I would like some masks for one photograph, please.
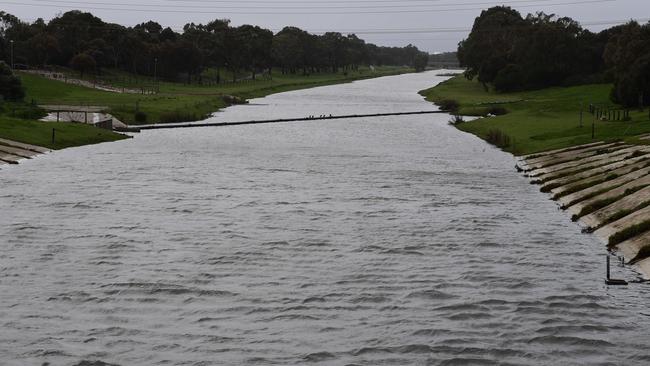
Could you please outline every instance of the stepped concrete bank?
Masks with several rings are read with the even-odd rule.
[[[46,153],[50,151],[49,149],[42,147],[18,142],[0,138],[0,165],[13,164],[18,164],[21,159],[30,159],[38,155]]]
[[[632,145],[619,142],[613,143],[598,142],[589,144],[520,157],[516,168],[531,179],[531,183],[540,185],[542,191],[547,193],[583,227],[586,232],[592,232],[606,244],[609,249],[619,252],[629,264],[636,266],[646,279],[650,279],[650,146]]]

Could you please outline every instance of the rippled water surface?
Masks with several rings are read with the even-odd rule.
[[[513,170],[513,157],[449,126],[443,114],[369,119],[144,132],[127,141],[58,151],[0,171],[0,365],[74,365],[83,360],[125,365],[503,365],[643,365],[650,362],[648,286],[636,283],[625,289],[604,287],[604,245],[584,234],[552,202]],[[276,95],[218,113],[213,119],[225,121],[313,115],[421,110],[433,108],[415,93],[442,80],[433,73],[377,79]],[[634,278],[635,274],[616,267],[616,275]]]

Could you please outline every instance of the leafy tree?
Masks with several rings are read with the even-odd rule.
[[[248,72],[253,80],[261,72],[270,71],[273,66],[282,68],[283,72],[305,74],[357,70],[360,65],[411,65],[423,70],[425,54],[412,45],[405,47],[380,47],[366,42],[353,34],[345,35],[332,32],[319,36],[294,27],[287,27],[275,35],[269,30],[252,25],[231,26],[229,20],[218,19],[205,24],[187,23],[179,33],[152,20],[130,27],[105,22],[90,13],[78,11],[70,11],[57,16],[48,22],[38,19],[32,23],[23,22],[12,15],[0,11],[0,58],[9,62],[11,41],[13,41],[16,62],[37,66],[48,64],[63,66],[72,66],[82,74],[92,70],[99,72],[104,68],[112,67],[139,75],[152,76],[156,70],[161,77],[177,80],[186,77],[188,83],[197,80],[200,84],[207,69],[216,69],[216,81],[221,82],[221,69],[227,68],[232,72],[235,83],[240,72]]]
[[[71,59],[70,64],[72,68],[80,73],[81,78],[83,78],[84,74],[95,69],[97,65],[95,59],[91,56],[86,53],[81,53],[76,55]]]
[[[559,17],[541,12],[527,15],[525,19],[516,11],[508,7],[498,6],[484,11],[476,19],[470,35],[459,44],[458,55],[461,65],[467,67],[466,77],[470,79],[476,78],[487,89],[490,84],[500,91],[506,91],[541,88],[556,85],[603,79],[593,75],[604,74],[605,66],[602,56],[608,37],[608,33],[594,34],[581,28],[577,22],[567,17]]]
[[[612,30],[612,36],[606,47],[604,57],[614,76],[614,87],[612,93],[612,97],[614,101],[630,107],[642,105],[650,105],[650,23],[642,26],[635,22],[631,22]]]
[[[458,49],[458,56],[461,66],[468,67],[465,76],[471,79],[478,76],[478,80],[485,85],[492,82],[500,69],[513,61],[511,51],[521,34],[526,32],[527,23],[517,11],[505,6],[497,6],[483,11],[475,21],[470,34],[468,38],[460,42]]]
[[[25,93],[19,78],[13,74],[11,68],[4,62],[0,60],[0,94],[4,99],[14,101],[19,101],[23,99],[25,95]]]
[[[30,48],[33,52],[33,58],[37,61],[38,65],[46,65],[48,62],[51,56],[56,56],[60,51],[58,40],[53,36],[46,33],[38,33],[29,39],[28,43]]]

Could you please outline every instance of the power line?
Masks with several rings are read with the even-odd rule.
[[[261,6],[221,5],[217,6],[211,5],[185,5],[181,6],[175,5],[149,4],[118,3],[112,2],[95,2],[67,0],[31,0],[32,2],[43,3],[41,2],[60,4],[69,4],[117,6],[136,7],[170,8],[175,9],[179,8],[188,9],[213,9],[217,10],[224,9],[288,9],[317,10],[340,9],[368,9],[369,5],[362,5],[308,6],[298,6],[294,5],[290,6]],[[418,8],[427,7],[427,9],[433,9],[441,7],[460,6],[486,6],[495,5],[495,1],[479,2],[451,3],[431,5],[425,4],[411,4],[373,5],[372,9],[383,8],[396,8],[400,9],[407,8]],[[501,5],[514,4],[526,4],[538,6],[544,4],[544,0],[514,0],[497,2]]]
[[[344,34],[358,34],[362,35],[383,34],[434,34],[457,33],[466,33],[471,31],[471,27],[434,28],[424,27],[422,28],[369,28],[334,30],[312,29],[302,29],[305,31],[314,34],[321,34],[334,31]],[[587,21],[578,22],[582,27],[589,26],[618,25],[624,24],[632,20],[642,23],[650,21],[650,18],[636,18],[638,19],[614,20],[609,20]],[[110,23],[106,23],[100,26],[84,25],[85,28],[94,28],[99,29],[128,27],[132,28],[138,25],[122,25]],[[183,26],[173,25],[171,29],[178,32],[183,32]],[[66,25],[73,26],[78,24],[71,22],[65,22],[57,21],[57,25]],[[271,28],[270,30],[274,32],[279,32],[283,28]],[[29,21],[33,22],[37,19],[33,18]],[[162,24],[161,27],[166,28]]]
[[[373,11],[336,11],[314,12],[275,12],[265,11],[261,12],[241,11],[189,11],[180,9],[170,10],[156,8],[156,9],[129,8],[88,6],[78,7],[47,3],[37,3],[39,4],[4,1],[3,3],[12,5],[36,7],[47,7],[73,9],[78,9],[120,11],[133,12],[189,14],[210,14],[233,15],[312,15],[316,14],[321,15],[369,14],[389,14],[412,13],[428,13],[453,12],[483,10],[483,7],[479,8],[468,8],[422,9],[413,9],[382,11],[381,10]],[[614,2],[617,0],[584,0],[582,1],[559,2],[551,3],[544,3],[545,6],[558,6],[603,3]],[[516,6],[519,8],[539,7],[541,4],[534,5],[524,5]]]

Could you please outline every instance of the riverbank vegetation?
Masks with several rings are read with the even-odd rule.
[[[217,19],[205,24],[188,23],[179,32],[150,21],[130,27],[105,22],[92,14],[79,11],[69,11],[46,22],[40,18],[32,23],[24,22],[10,14],[0,12],[0,58],[9,61],[13,49],[15,63],[21,67],[46,69],[52,66],[70,67],[77,71],[79,76],[102,73],[107,68],[174,82],[197,84],[232,82],[267,77],[275,77],[275,73],[297,75],[337,74],[358,71],[362,65],[390,66],[409,66],[421,71],[426,67],[429,55],[411,44],[405,47],[382,47],[368,43],[353,34],[344,35],[336,32],[327,32],[321,35],[312,34],[295,27],[286,27],[277,33],[252,25],[231,26],[229,19]]]
[[[61,149],[65,148],[120,140],[128,138],[128,136],[101,129],[88,124],[76,123],[70,123],[44,122],[35,120],[15,118],[0,114],[0,138],[2,138],[24,143],[45,147],[52,149]],[[52,133],[53,129],[55,136],[52,142]]]
[[[243,82],[206,85],[177,83],[165,81],[158,83],[158,92],[154,94],[120,93],[100,90],[49,79],[41,76],[28,73],[19,73],[26,92],[26,100],[43,105],[90,105],[107,107],[107,111],[123,122],[130,124],[183,122],[203,119],[222,108],[251,98],[262,97],[270,94],[298,89],[342,83],[368,78],[392,75],[414,71],[410,68],[383,66],[372,69],[368,67],[361,67],[347,73],[323,73],[314,75],[288,74],[279,73],[271,79],[260,78]],[[123,81],[123,87],[134,89],[143,77],[124,73],[119,73]]]
[[[228,105],[279,92],[345,82],[374,77],[424,70],[430,56],[411,45],[404,47],[382,47],[368,43],[353,34],[345,35],[331,31],[318,36],[294,27],[287,27],[276,33],[253,25],[232,26],[228,20],[217,19],[206,24],[186,24],[180,32],[151,21],[129,27],[108,23],[89,13],[78,11],[69,11],[46,22],[40,19],[30,23],[22,21],[11,14],[0,12],[0,57],[18,68],[26,93],[26,99],[40,105],[84,105],[105,106],[107,111],[123,122],[130,124],[181,122],[200,120]],[[455,52],[440,57],[446,62],[455,59]]]
[[[433,88],[421,92],[427,99],[454,113],[473,116],[490,116],[475,121],[457,124],[458,128],[481,137],[514,154],[525,154],[583,144],[598,140],[624,139],[630,142],[635,140],[633,136],[650,132],[650,115],[644,110],[650,103],[650,25],[640,25],[634,21],[596,33],[584,29],[572,19],[539,13],[525,17],[509,7],[497,6],[484,11],[476,20],[470,36],[459,44],[458,56],[462,66],[466,67],[465,75],[455,77]],[[622,115],[627,116],[623,119],[610,117]]]
[[[476,80],[469,80],[462,76],[457,76],[431,89],[420,92],[428,100],[434,102],[451,99],[458,103],[457,114],[473,116],[487,116],[492,108],[497,106],[506,110],[507,114],[483,118],[473,121],[456,124],[458,128],[487,140],[489,135],[499,131],[510,138],[509,145],[500,147],[507,151],[520,155],[584,144],[597,140],[612,140],[621,139],[639,142],[633,136],[650,132],[650,119],[647,111],[631,110],[632,122],[596,120],[588,111],[588,103],[611,105],[609,98],[612,84],[597,84],[568,87],[556,87],[532,91],[508,92],[497,92],[491,88],[487,90]],[[594,139],[592,139],[592,122],[594,126]]]
[[[24,101],[25,89],[21,81],[4,62],[0,61],[0,92],[4,97],[5,101],[0,99],[0,138],[56,149],[117,140],[127,138],[126,136],[85,124],[60,123],[42,122],[37,120],[46,115],[45,111],[34,104]]]

